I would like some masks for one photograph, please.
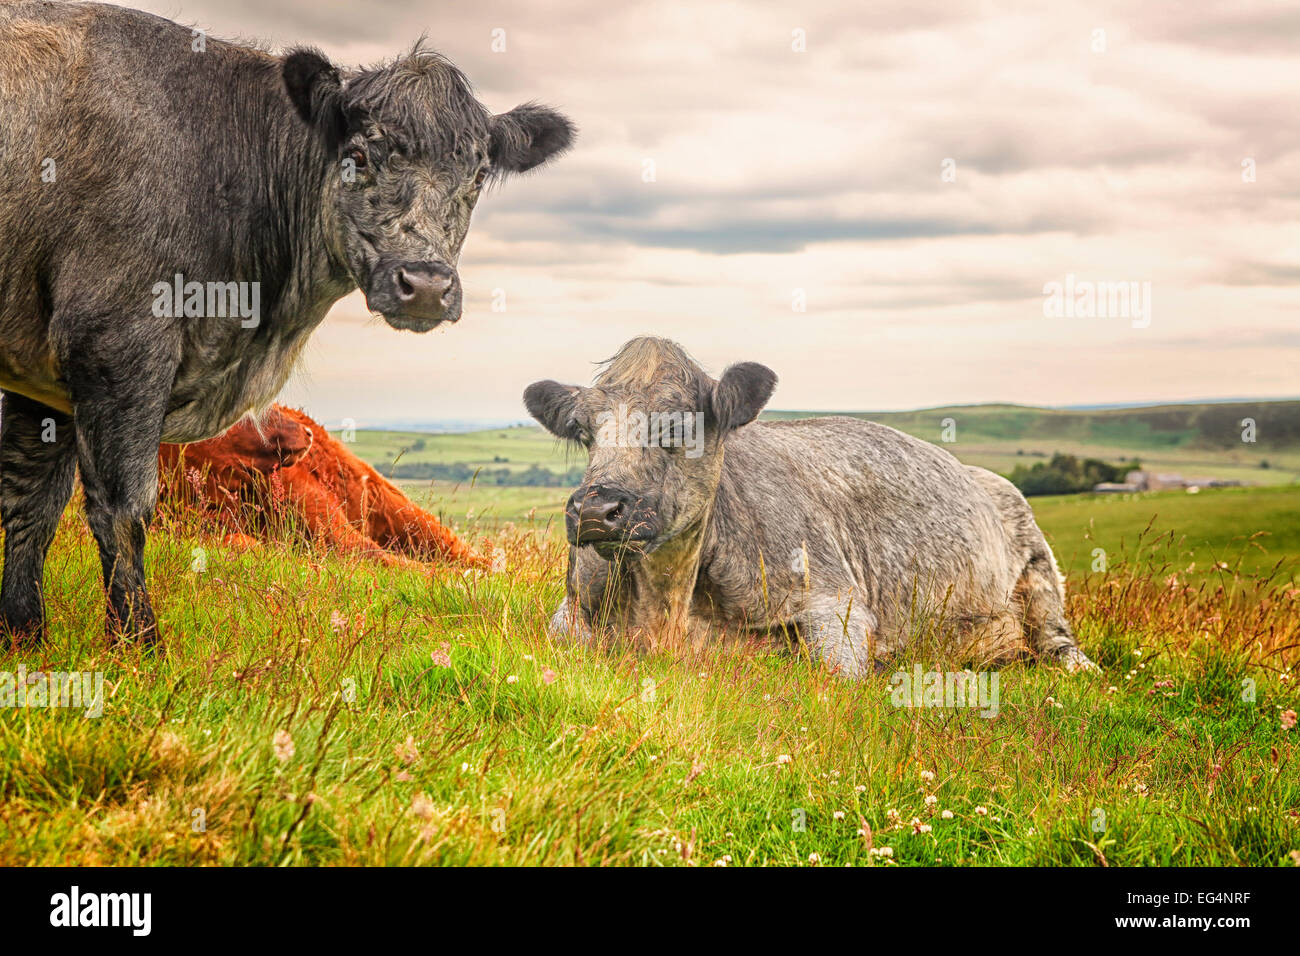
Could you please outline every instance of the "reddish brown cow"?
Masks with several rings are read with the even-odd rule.
[[[217,438],[185,445],[165,444],[160,447],[161,500],[203,508],[237,539],[252,534],[267,537],[273,530],[291,526],[340,552],[363,554],[393,566],[434,560],[485,569],[491,565],[432,516],[416,506],[400,490],[303,412],[274,404],[259,424],[246,417]]]

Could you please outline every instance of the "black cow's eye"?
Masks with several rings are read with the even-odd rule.
[[[360,169],[366,168],[368,164],[368,157],[365,151],[360,148],[353,148],[349,154],[349,158],[353,161],[355,168]]]
[[[475,177],[473,185],[475,189],[481,188],[487,177],[489,172],[489,168],[485,166],[479,170]]]

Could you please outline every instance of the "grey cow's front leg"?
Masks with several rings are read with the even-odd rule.
[[[107,604],[109,636],[153,643],[160,637],[145,582],[144,555],[147,529],[153,515],[158,493],[158,454],[172,369],[163,370],[147,361],[141,361],[137,377],[126,377],[121,371],[79,360],[68,373],[73,384],[78,460],[84,489],[88,523],[99,547]]]
[[[0,403],[0,509],[5,535],[3,583],[0,587],[0,636],[21,641],[25,638],[42,640],[46,632],[42,586],[45,558],[74,485],[76,458],[75,433],[71,417],[15,393],[5,392]]]
[[[548,627],[549,633],[557,637],[562,637],[581,642],[588,643],[594,640],[595,634],[584,615],[575,605],[570,603],[567,595],[561,601],[551,618]]]
[[[812,594],[795,620],[800,638],[814,656],[844,677],[856,678],[873,672],[870,638],[877,625],[874,615],[862,604],[845,595],[833,594]]]
[[[566,595],[551,618],[549,629],[552,634],[590,643],[608,627],[613,609],[617,576],[611,564],[590,549],[570,546],[566,579]]]

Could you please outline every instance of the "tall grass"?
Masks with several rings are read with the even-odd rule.
[[[233,550],[211,529],[184,515],[167,516],[151,538],[148,569],[167,653],[106,644],[95,550],[79,514],[68,514],[46,568],[51,639],[41,648],[8,648],[0,669],[103,670],[107,696],[103,717],[51,709],[0,709],[0,863],[303,865],[391,864],[900,865],[920,864],[1277,865],[1300,847],[1300,789],[1295,766],[1297,730],[1284,730],[1282,714],[1298,705],[1294,678],[1300,593],[1231,569],[1190,585],[1146,547],[1073,584],[1072,613],[1083,645],[1105,673],[1078,676],[1024,662],[1000,670],[1000,713],[893,706],[889,673],[851,683],[758,641],[651,650],[599,649],[553,642],[544,627],[562,593],[564,546],[541,525],[465,528],[479,547],[506,553],[505,573],[390,570],[307,543]],[[898,668],[961,669],[928,651]],[[204,548],[207,570],[195,571],[195,548]]]

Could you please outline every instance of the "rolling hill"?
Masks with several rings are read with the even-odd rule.
[[[1003,473],[1058,452],[1121,461],[1140,459],[1144,467],[1159,471],[1232,479],[1263,485],[1290,484],[1300,480],[1300,401],[1195,404],[1089,410],[1040,408],[1001,404],[954,406],[903,412],[856,412],[843,414],[877,421],[947,448],[960,459]],[[472,473],[520,473],[537,466],[560,474],[584,466],[583,457],[535,426],[518,426],[455,434],[432,434],[409,431],[358,431],[352,446],[361,457],[386,470],[391,465],[464,465]],[[829,412],[765,411],[764,419],[785,419],[833,414]],[[1253,441],[1243,440],[1246,419],[1254,422]]]

